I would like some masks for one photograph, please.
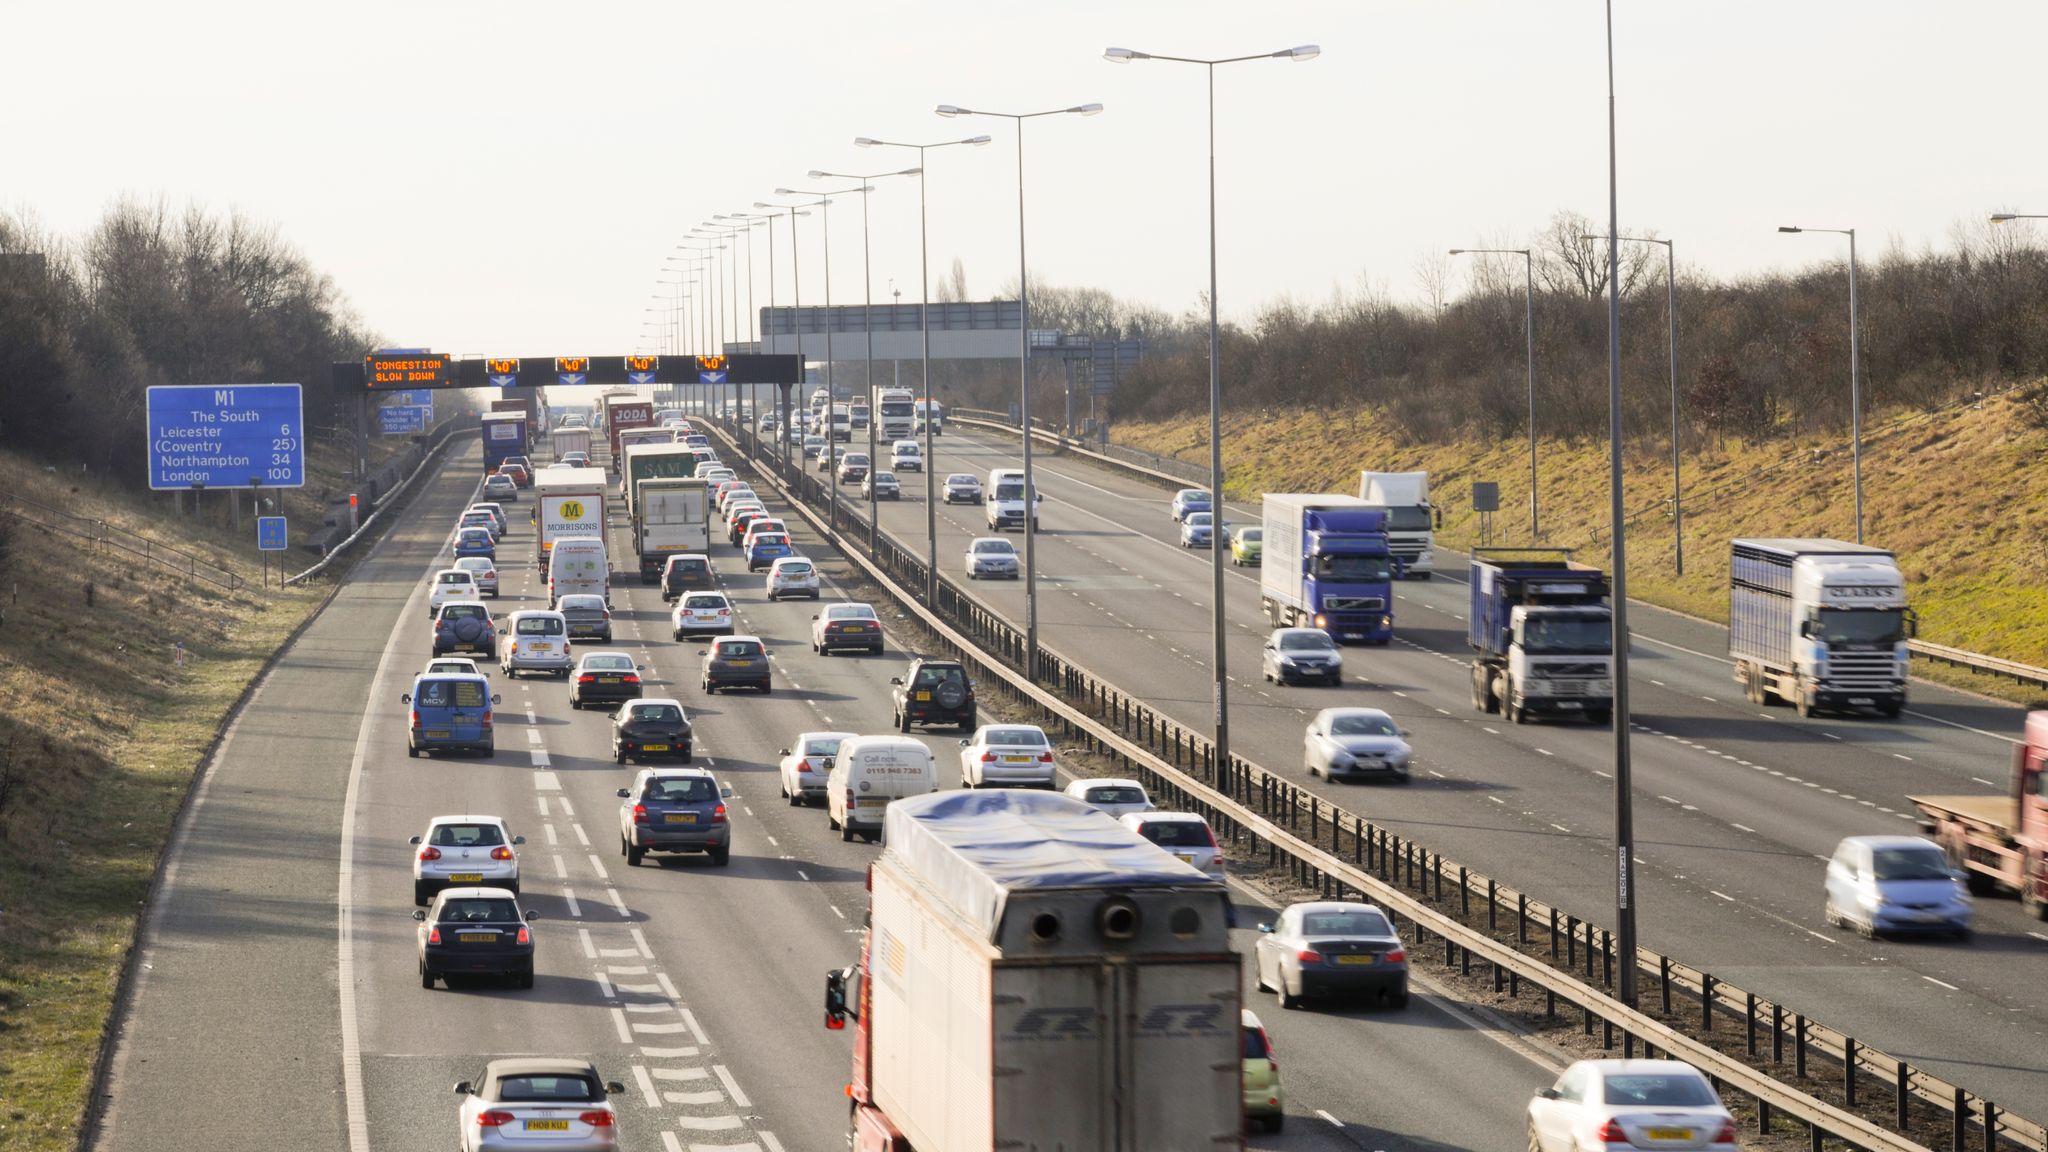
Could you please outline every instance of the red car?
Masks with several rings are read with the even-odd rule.
[[[506,475],[512,479],[516,486],[523,488],[531,487],[533,481],[531,472],[523,465],[510,463],[502,464],[495,470],[497,474]]]

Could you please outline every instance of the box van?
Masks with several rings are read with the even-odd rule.
[[[550,554],[548,577],[549,604],[552,608],[564,596],[575,594],[601,595],[609,605],[608,557],[603,541],[593,537],[568,537],[558,541]]]
[[[439,749],[478,750],[488,757],[494,750],[492,706],[501,700],[490,692],[488,680],[481,674],[431,673],[416,676],[411,691],[401,695],[401,702],[409,705],[408,756],[417,757],[424,751]]]
[[[829,439],[836,441],[851,441],[852,427],[849,406],[836,404],[831,407],[829,414]]]
[[[985,492],[986,520],[990,531],[1000,531],[1010,527],[1023,528],[1025,523],[1024,477],[1022,469],[994,469],[989,473]],[[1030,512],[1030,529],[1035,532],[1039,529],[1038,514],[1042,498],[1033,488]]]
[[[891,801],[939,790],[935,757],[922,742],[906,736],[858,736],[842,741],[827,780],[828,827],[839,830],[844,841],[851,841],[858,834],[872,842],[880,837],[885,809]]]

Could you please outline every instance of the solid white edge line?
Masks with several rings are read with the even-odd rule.
[[[649,1110],[658,1109],[663,1105],[660,1095],[647,1068],[643,1065],[635,1064],[632,1069],[636,1083],[643,1093]]]
[[[721,1064],[713,1064],[712,1070],[724,1087],[735,1106],[744,1109],[751,1107],[751,1101],[741,1089],[727,1067]]]

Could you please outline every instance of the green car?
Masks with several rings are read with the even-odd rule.
[[[1241,1009],[1243,1107],[1247,1120],[1269,1132],[1282,1131],[1285,1111],[1277,1064],[1269,1038],[1257,1016],[1249,1009]]]
[[[1232,532],[1230,539],[1231,562],[1238,566],[1261,566],[1263,546],[1263,529],[1255,527],[1248,527]]]

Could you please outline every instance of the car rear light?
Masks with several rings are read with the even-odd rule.
[[[722,616],[726,616],[730,615],[730,610],[726,608],[718,609],[718,615]]]
[[[418,854],[418,859],[422,861],[430,861],[439,859],[442,856],[437,847],[431,846],[426,846],[421,848]]]
[[[521,945],[527,945],[531,943],[530,931],[526,926],[520,926],[517,932],[516,942]]]
[[[611,613],[607,610],[602,613],[602,618],[608,622],[611,618]]]
[[[580,1113],[579,1120],[583,1123],[592,1127],[609,1128],[615,1126],[615,1118],[614,1113],[608,1110],[592,1110]]]
[[[646,809],[644,804],[634,804],[633,813],[635,823],[646,823]]]
[[[1405,951],[1401,949],[1396,949],[1385,954],[1383,960],[1388,963],[1405,963]]]
[[[441,935],[437,926],[430,928],[428,939],[429,944],[437,945],[442,944]]]
[[[1732,1118],[1724,1121],[1714,1139],[1714,1143],[1721,1144],[1734,1144],[1737,1140],[1736,1128]]]
[[[481,716],[480,726],[483,730],[488,731],[492,730],[494,725],[493,714],[487,711]]]
[[[417,729],[421,727],[421,723],[417,709],[410,711],[410,728]]]
[[[1304,949],[1297,952],[1297,960],[1303,963],[1320,963],[1323,959],[1321,954],[1313,950],[1308,949]]]
[[[511,1122],[515,1119],[514,1114],[508,1111],[500,1110],[490,1110],[478,1114],[477,1121],[480,1127],[489,1128],[495,1128]]]
[[[997,758],[996,754],[991,751],[983,753],[980,758],[981,762],[985,763],[994,762]]]
[[[1054,757],[1050,751],[1042,753],[1038,760],[1043,763],[1053,763]]]
[[[514,855],[511,849],[506,846],[498,846],[492,850],[490,855],[492,860],[505,861],[513,860]]]
[[[594,683],[595,677],[589,674],[583,674],[578,677],[578,684],[587,684]]]
[[[640,677],[636,674],[628,674],[623,677],[623,682],[629,684],[636,684],[640,683]]]
[[[807,759],[800,759],[798,769],[799,773],[811,773],[813,770]]]
[[[726,822],[727,816],[727,812],[726,808],[723,804],[719,804],[714,809],[712,815],[712,823],[722,823]]]
[[[1610,1118],[1602,1124],[1596,1134],[1596,1140],[1605,1143],[1631,1144],[1629,1138],[1617,1120]]]

